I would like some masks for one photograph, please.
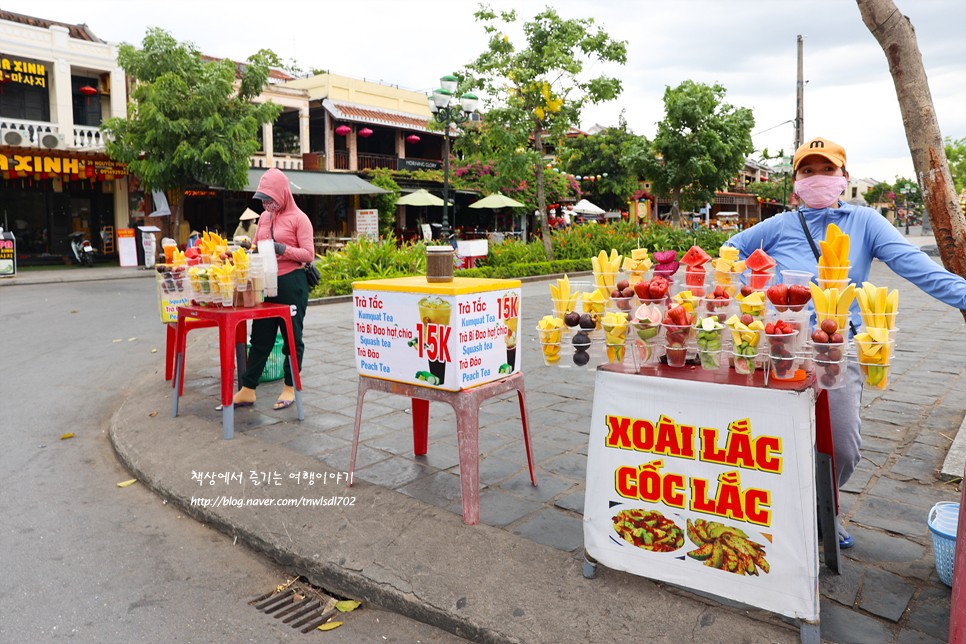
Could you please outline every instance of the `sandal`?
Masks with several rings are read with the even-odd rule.
[[[282,398],[276,400],[273,407],[274,410],[280,410],[285,409],[292,405],[295,402],[294,399],[280,399]]]

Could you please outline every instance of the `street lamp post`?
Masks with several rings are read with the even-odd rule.
[[[429,108],[433,114],[436,121],[444,126],[444,156],[443,201],[442,233],[445,238],[449,236],[449,184],[450,126],[464,122],[470,115],[476,111],[478,99],[475,95],[468,93],[459,96],[455,95],[458,84],[458,79],[450,74],[440,78],[441,87],[435,90],[428,100]]]
[[[910,191],[910,186],[906,185],[900,189],[900,193],[903,195],[904,201],[904,207],[905,233],[908,237],[909,233],[909,220],[908,195]]]

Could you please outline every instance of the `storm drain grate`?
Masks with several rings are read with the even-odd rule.
[[[338,600],[315,587],[296,580],[278,587],[269,592],[252,600],[248,603],[261,612],[270,615],[295,629],[299,629],[303,633],[309,633],[325,623],[338,612],[336,605]]]

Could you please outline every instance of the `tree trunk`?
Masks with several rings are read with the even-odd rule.
[[[912,24],[908,18],[901,14],[892,0],[856,0],[864,22],[885,53],[894,82],[905,130],[917,177],[923,196],[923,204],[930,217],[943,265],[953,273],[966,277],[966,222],[956,194],[945,154],[943,139],[937,120],[925,71]]]
[[[538,127],[534,133],[534,146],[539,156],[539,160],[535,167],[535,179],[537,183],[537,195],[539,214],[543,244],[548,261],[554,261],[554,254],[552,249],[551,236],[551,230],[548,223],[544,178],[544,171],[543,160],[544,150],[541,131]]]

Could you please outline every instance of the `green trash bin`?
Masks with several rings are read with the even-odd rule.
[[[283,372],[285,357],[282,352],[283,346],[282,336],[278,333],[273,348],[268,358],[259,382],[269,382],[278,380],[283,378],[284,372]],[[251,348],[249,343],[247,347],[250,352]]]

